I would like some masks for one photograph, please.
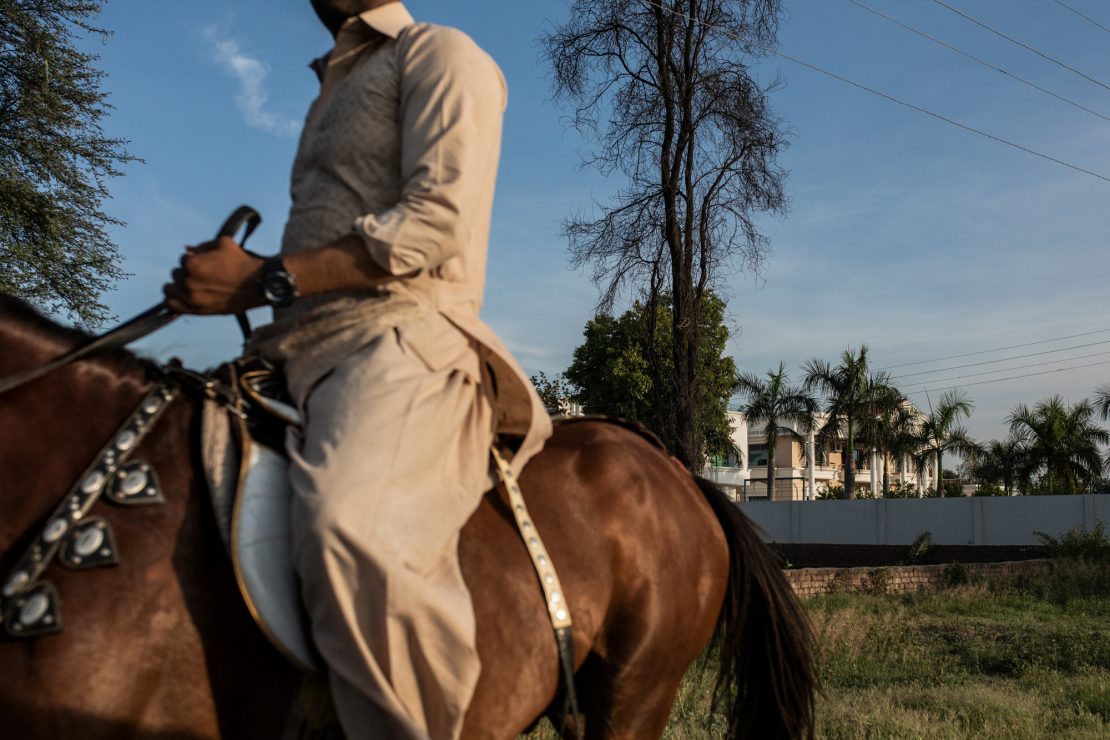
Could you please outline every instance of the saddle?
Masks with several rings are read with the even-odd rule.
[[[289,427],[300,427],[303,419],[286,392],[284,380],[278,371],[262,361],[250,360],[224,366],[215,374],[225,386],[232,389],[233,403],[224,398],[206,400],[202,409],[201,444],[203,466],[218,526],[233,564],[235,576],[244,602],[262,632],[288,660],[305,672],[317,672],[323,664],[312,643],[291,555],[290,495],[284,441]],[[570,615],[557,574],[529,516],[520,487],[502,454],[500,440],[492,448],[489,490],[503,482],[520,533],[531,556],[547,605],[564,666],[573,665]]]

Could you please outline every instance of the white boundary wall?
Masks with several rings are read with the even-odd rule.
[[[1041,545],[1033,531],[1041,531],[1055,536],[1079,526],[1089,531],[1101,520],[1110,528],[1110,495],[1082,495],[1078,496],[1033,496],[809,501],[745,502],[737,505],[763,530],[766,540],[787,543],[830,544],[908,545],[924,531],[931,532],[933,543],[945,545]]]

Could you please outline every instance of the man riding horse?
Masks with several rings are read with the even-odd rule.
[[[457,738],[479,676],[474,611],[458,560],[459,533],[488,489],[489,448],[496,433],[512,443],[512,468],[517,474],[551,434],[550,421],[525,375],[490,329],[480,321],[491,213],[506,95],[505,82],[495,62],[461,31],[415,21],[398,0],[311,0],[317,14],[336,40],[331,52],[312,63],[322,87],[307,116],[292,174],[292,206],[278,257],[260,260],[227,238],[188,248],[165,291],[168,306],[185,314],[229,314],[268,304],[275,309],[275,322],[255,333],[248,351],[280,365],[307,423],[287,439],[293,497],[293,550],[316,645],[328,665],[331,689],[341,722],[349,738]]]

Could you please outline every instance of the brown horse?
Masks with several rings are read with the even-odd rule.
[[[683,674],[716,632],[721,644],[720,697],[727,703],[731,735],[764,738],[812,735],[814,683],[809,627],[773,557],[737,508],[708,483],[693,479],[644,438],[615,424],[584,422],[563,426],[521,477],[533,517],[558,567],[574,620],[580,717],[587,738],[647,738],[661,735]],[[61,596],[65,630],[32,640],[0,640],[0,729],[8,738],[277,738],[295,697],[301,678],[262,637],[241,602],[206,495],[197,452],[198,403],[186,396],[174,403],[136,454],[159,471],[166,504],[125,510],[100,502],[93,513],[110,519],[122,558],[119,567],[81,572],[53,566],[47,575]],[[121,350],[64,368],[0,399],[0,578],[6,577],[25,544],[148,389],[159,370]],[[537,579],[506,505],[491,492],[466,527],[460,545],[461,565],[474,597],[483,672],[463,730],[466,738],[512,738],[546,714],[560,721],[561,698],[557,652]],[[45,320],[16,299],[0,297],[0,378],[51,359],[86,337]]]

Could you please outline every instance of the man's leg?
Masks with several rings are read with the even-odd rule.
[[[299,445],[292,445],[294,548],[316,644],[329,665],[333,692],[341,722],[349,738],[456,738],[479,675],[473,608],[457,560],[458,533],[480,501],[485,484],[492,423],[489,401],[478,384],[474,351],[463,335],[451,333],[459,357],[433,370],[391,332],[341,365],[313,391],[306,404],[307,426]]]

